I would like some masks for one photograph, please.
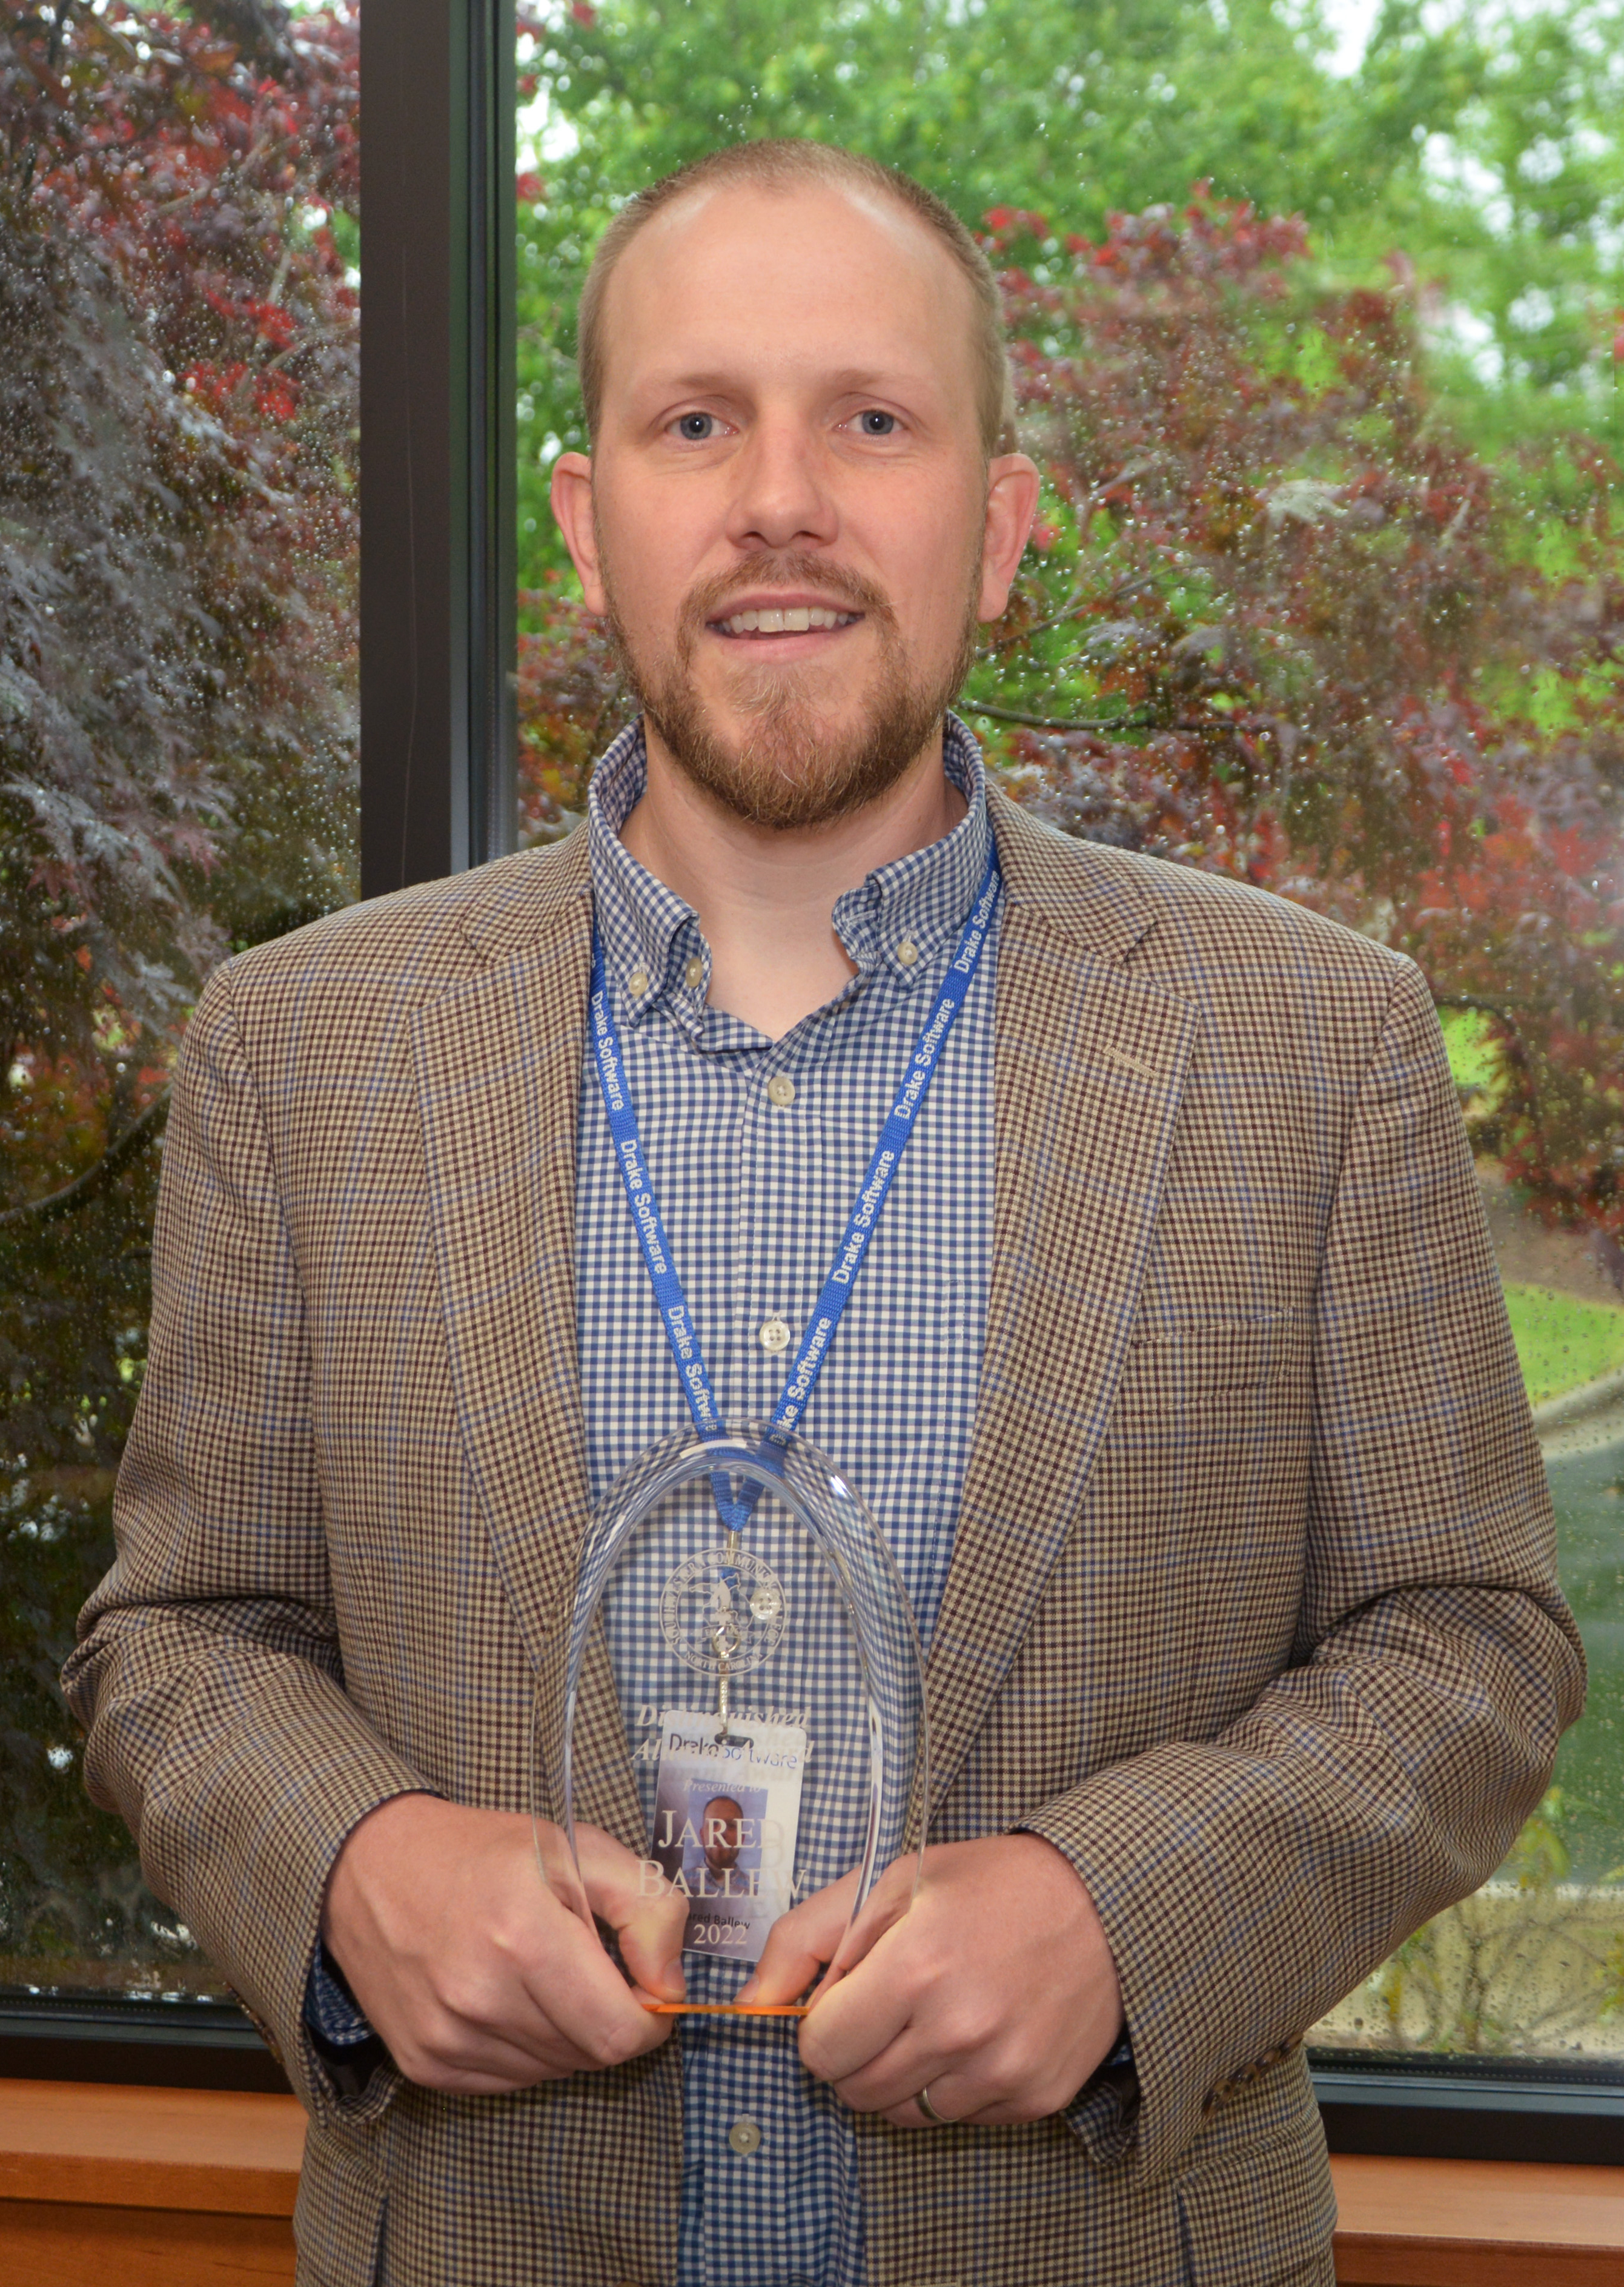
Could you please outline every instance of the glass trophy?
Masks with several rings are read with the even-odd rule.
[[[805,1440],[751,1422],[706,1441],[689,1425],[646,1451],[619,1478],[593,1515],[582,1547],[567,1642],[560,1769],[563,1832],[574,1854],[577,1792],[588,1745],[582,1708],[583,1667],[596,1627],[603,1627],[645,1820],[646,1863],[688,1900],[683,1963],[688,1998],[654,2006],[669,2014],[763,2014],[733,2002],[780,1913],[853,1872],[852,1919],[881,1875],[907,1854],[917,1880],[927,1798],[927,1744],[921,1650],[909,1602],[888,1545],[857,1490]],[[804,1999],[770,2014],[804,2015]]]

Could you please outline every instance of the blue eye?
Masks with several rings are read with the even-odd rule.
[[[876,408],[868,408],[860,415],[860,425],[863,434],[876,437],[891,435],[896,427],[896,415]]]
[[[708,441],[711,434],[715,416],[706,412],[691,412],[679,417],[677,425],[680,435],[687,441]]]

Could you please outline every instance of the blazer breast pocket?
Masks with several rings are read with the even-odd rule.
[[[1303,1324],[1297,1311],[1284,1310],[1249,1318],[1150,1323],[1137,1328],[1130,1340],[1118,1394],[1118,1415],[1187,1415],[1197,1410],[1246,1413],[1255,1401],[1307,1397],[1310,1355]]]

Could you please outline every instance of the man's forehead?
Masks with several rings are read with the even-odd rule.
[[[653,218],[627,247],[608,282],[604,311],[611,369],[619,351],[633,349],[634,368],[615,377],[639,389],[646,380],[696,391],[725,384],[741,350],[771,327],[782,345],[817,344],[820,313],[830,296],[849,295],[839,340],[823,338],[828,381],[844,375],[855,388],[879,378],[910,353],[940,368],[944,292],[963,297],[968,319],[972,292],[956,262],[932,231],[898,202],[861,186],[813,179],[784,186],[737,183],[698,186]]]
[[[681,193],[643,226],[622,261],[641,246],[655,263],[668,264],[684,245],[697,249],[728,237],[750,233],[757,230],[786,231],[840,225],[891,246],[904,264],[928,268],[948,257],[935,232],[900,200],[855,179],[809,175],[784,181],[739,179],[701,183]]]

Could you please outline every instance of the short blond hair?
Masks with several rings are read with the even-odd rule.
[[[997,283],[986,256],[962,220],[938,197],[907,174],[842,146],[804,138],[765,138],[731,144],[685,165],[631,197],[609,223],[598,242],[582,295],[578,317],[578,371],[589,434],[595,440],[600,418],[605,374],[604,305],[609,279],[628,246],[649,221],[681,195],[715,184],[748,184],[780,194],[809,183],[830,184],[887,196],[925,226],[949,251],[970,286],[974,301],[979,421],[984,449],[988,455],[1016,449],[1014,397]]]

